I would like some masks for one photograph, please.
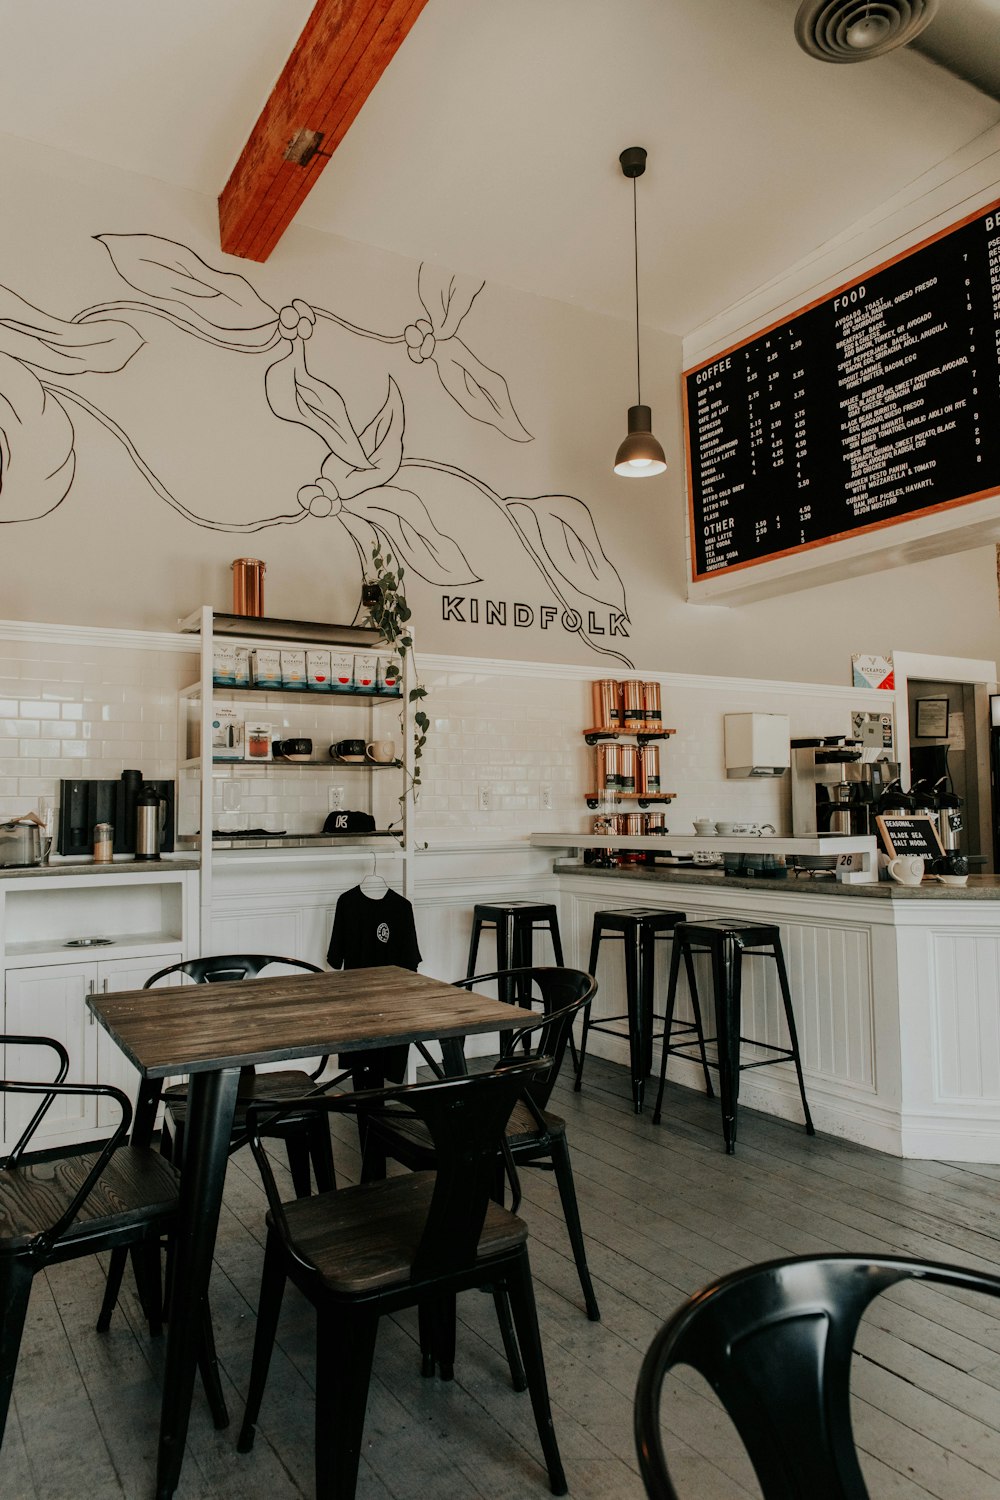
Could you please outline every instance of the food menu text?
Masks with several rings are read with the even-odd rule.
[[[1000,491],[1000,202],[765,332],[685,373],[686,419],[695,579],[778,556]]]

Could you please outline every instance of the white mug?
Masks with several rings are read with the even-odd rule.
[[[888,871],[890,878],[901,884],[915,886],[921,883],[924,872],[924,861],[922,857],[914,856],[901,856],[891,860],[888,865]]]
[[[392,763],[396,758],[396,749],[395,742],[389,738],[369,743],[366,747],[366,756],[374,762],[382,764]]]

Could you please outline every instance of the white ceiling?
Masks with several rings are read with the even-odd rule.
[[[910,50],[855,66],[830,66],[805,57],[792,37],[795,0],[431,0],[300,212],[298,222],[411,257],[432,259],[518,288],[624,317],[632,315],[631,188],[619,171],[617,152],[634,143],[649,149],[648,171],[638,184],[642,321],[683,334],[761,284],[1000,120],[1000,105]],[[0,130],[216,196],[312,6],[309,0],[0,0]]]

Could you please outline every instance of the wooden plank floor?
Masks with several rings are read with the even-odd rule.
[[[798,1127],[742,1110],[737,1156],[723,1153],[717,1104],[676,1086],[669,1090],[663,1127],[632,1114],[624,1071],[593,1057],[582,1096],[561,1084],[556,1106],[569,1120],[573,1163],[603,1322],[587,1322],[551,1174],[523,1172],[535,1280],[555,1421],[572,1495],[582,1500],[641,1500],[631,1433],[632,1394],[641,1357],[659,1323],[684,1297],[716,1276],[751,1262],[787,1254],[837,1250],[902,1253],[993,1270],[1000,1261],[1000,1168],[902,1161],[822,1136],[810,1141]],[[129,1291],[107,1337],[93,1331],[103,1283],[103,1266],[91,1258],[36,1277],[0,1468],[3,1500],[146,1500],[153,1490],[162,1341],[150,1341]],[[1000,1500],[1000,1303],[913,1285],[880,1298],[862,1328],[853,1376],[856,1432],[871,1495],[895,1500]],[[419,1378],[415,1315],[384,1320],[379,1337],[359,1489],[360,1499],[511,1500],[548,1494],[527,1396],[510,1390],[489,1296],[468,1293],[461,1301],[456,1380],[451,1385]],[[178,1500],[282,1500],[311,1495],[313,1322],[310,1308],[288,1289],[255,1451],[240,1457],[234,1447],[249,1366],[262,1250],[263,1198],[251,1156],[243,1151],[230,1162],[212,1289],[218,1346],[233,1425],[216,1434],[198,1386]],[[738,1441],[710,1392],[691,1371],[667,1386],[663,1421],[677,1488],[693,1500],[742,1500],[760,1494]],[[359,1163],[348,1125],[338,1120],[335,1147],[342,1181],[354,1181]]]

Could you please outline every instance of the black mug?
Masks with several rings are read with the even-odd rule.
[[[308,738],[294,738],[275,742],[273,746],[274,755],[287,758],[292,757],[307,758],[311,756],[314,742]]]
[[[957,850],[949,850],[942,856],[933,861],[930,866],[930,873],[938,875],[955,876],[966,876],[969,872],[969,861],[966,855]]]
[[[329,754],[333,759],[345,761],[366,761],[366,743],[364,739],[344,739],[330,746]]]

